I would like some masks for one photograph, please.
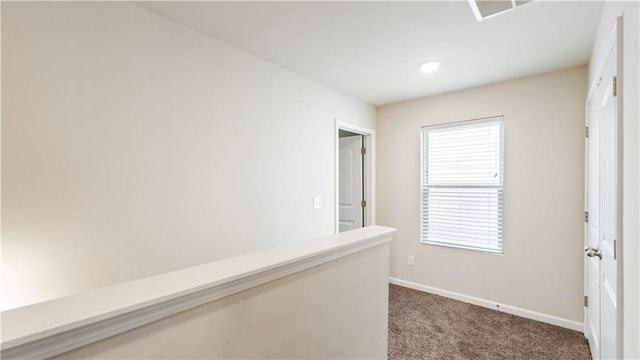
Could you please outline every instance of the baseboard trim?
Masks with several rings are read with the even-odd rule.
[[[546,323],[577,331],[584,332],[584,323],[555,316],[541,313],[517,307],[495,302],[488,300],[433,287],[391,277],[389,277],[389,282],[392,284],[412,289],[445,297],[495,310],[514,315]]]

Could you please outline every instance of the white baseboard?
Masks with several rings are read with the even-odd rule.
[[[389,282],[393,284],[445,297],[499,311],[518,316],[550,324],[582,332],[584,331],[584,323],[555,316],[541,313],[516,307],[499,303],[484,299],[466,295],[425,285],[390,277]]]

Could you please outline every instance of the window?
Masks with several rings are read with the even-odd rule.
[[[421,242],[431,244],[499,253],[503,251],[503,116],[484,119],[459,122],[422,128],[421,155]]]

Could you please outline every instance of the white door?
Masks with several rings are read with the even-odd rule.
[[[600,249],[599,207],[600,201],[599,175],[600,171],[599,164],[599,141],[600,133],[598,117],[599,108],[597,101],[591,100],[588,105],[588,128],[589,136],[587,142],[587,196],[586,205],[589,218],[586,228],[587,244],[586,249]],[[599,302],[600,292],[599,280],[600,276],[600,260],[598,256],[586,258],[586,295],[588,299],[588,306],[586,310],[586,330],[593,359],[600,360],[600,306]],[[598,88],[591,99],[598,99]]]
[[[618,145],[617,140],[618,128],[616,92],[616,46],[612,47],[600,80],[588,106],[589,118],[587,199],[587,206],[589,213],[587,229],[587,246],[585,250],[587,257],[587,293],[589,300],[587,312],[587,334],[594,359],[617,359],[616,329],[617,315],[617,259],[616,253],[618,196],[617,192],[618,170]]]
[[[363,147],[363,135],[353,135],[355,136],[341,137],[339,139],[339,232],[342,232],[362,227],[363,225],[363,209],[362,205],[363,195],[363,156],[360,151]]]

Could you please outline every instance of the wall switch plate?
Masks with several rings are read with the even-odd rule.
[[[413,266],[415,265],[415,259],[413,255],[408,255],[408,262],[407,260],[408,265]]]
[[[321,209],[322,207],[322,198],[319,196],[315,196],[313,199],[313,208],[316,209]]]

